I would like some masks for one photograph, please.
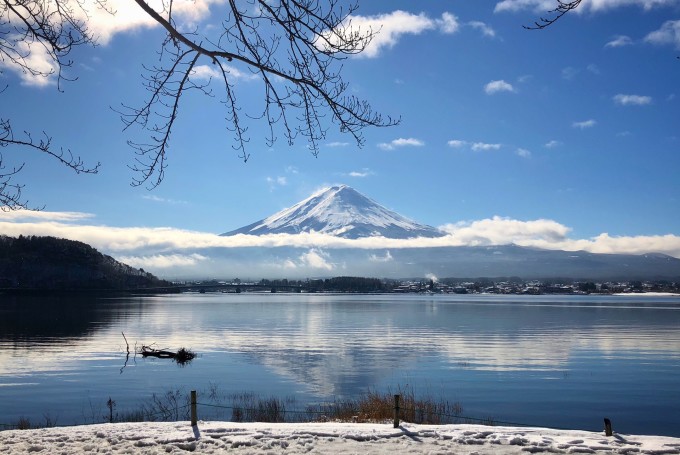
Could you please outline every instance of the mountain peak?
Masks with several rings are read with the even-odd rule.
[[[442,232],[433,227],[417,223],[385,208],[348,185],[338,184],[319,190],[306,199],[265,219],[222,235],[248,234],[257,235],[280,233],[294,234],[304,232],[319,232],[346,238],[374,237],[379,236],[390,238],[434,237],[443,236]]]

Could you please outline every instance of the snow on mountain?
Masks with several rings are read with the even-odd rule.
[[[336,185],[319,191],[308,198],[267,218],[233,231],[221,234],[225,236],[240,234],[260,235],[276,233],[286,233],[293,234],[313,231],[352,239],[356,238],[380,236],[388,238],[439,237],[445,234],[434,227],[420,224],[391,211],[346,185]]]

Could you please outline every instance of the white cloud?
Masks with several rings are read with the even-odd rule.
[[[280,176],[276,177],[267,177],[266,180],[272,189],[273,188],[277,186],[286,186],[288,183],[287,178],[284,176]]]
[[[369,176],[374,175],[374,172],[366,168],[365,168],[360,171],[352,171],[347,174],[349,177],[360,178],[364,178]]]
[[[630,105],[646,105],[651,104],[652,100],[651,96],[631,95],[622,94],[618,94],[613,97],[614,102],[623,106]]]
[[[561,70],[562,77],[563,79],[567,80],[571,80],[581,71],[577,69],[572,67],[566,67]]]
[[[656,7],[678,5],[677,0],[583,0],[580,6],[573,12],[580,13],[587,11],[594,12],[603,11],[628,6],[639,6],[646,10]],[[497,3],[493,12],[503,12],[507,11],[512,12],[529,9],[539,12],[543,12],[555,10],[557,2],[554,0],[504,0]]]
[[[319,249],[313,248],[307,252],[301,255],[299,258],[301,262],[304,266],[316,269],[328,270],[329,271],[335,268],[333,264],[328,261],[328,254]]]
[[[526,158],[530,158],[531,156],[531,152],[528,150],[523,148],[519,148],[516,150],[516,154],[521,157]]]
[[[163,269],[177,267],[197,266],[199,262],[208,261],[208,257],[198,254],[183,255],[181,254],[172,254],[168,255],[156,254],[158,255],[144,256],[120,256],[116,259],[135,268],[158,269]]]
[[[52,236],[85,242],[105,253],[121,259],[125,258],[146,269],[158,267],[169,273],[173,264],[212,264],[218,259],[210,253],[214,249],[222,249],[256,247],[290,247],[303,248],[307,251],[299,257],[287,259],[297,267],[312,267],[318,270],[330,270],[337,268],[331,261],[325,250],[343,248],[392,250],[402,248],[414,248],[452,246],[466,246],[514,244],[556,250],[578,251],[583,250],[596,253],[619,253],[640,254],[658,252],[680,258],[680,236],[671,234],[646,236],[611,236],[605,233],[586,239],[575,239],[568,237],[572,229],[554,220],[542,219],[525,221],[495,216],[489,219],[447,224],[441,227],[448,235],[438,238],[392,239],[381,238],[346,239],[318,233],[282,234],[260,236],[240,235],[224,237],[212,233],[198,232],[166,227],[156,228],[132,227],[124,228],[60,222],[65,219],[72,220],[72,215],[53,213],[53,217],[27,218],[25,222],[18,222],[17,218],[6,217],[0,218],[0,232],[8,236],[31,235]],[[387,254],[382,259],[390,258]],[[382,256],[375,256],[374,261]]]
[[[562,145],[563,144],[559,141],[555,140],[551,140],[544,145],[545,147],[550,149],[555,148]]]
[[[602,73],[601,72],[598,66],[594,64],[589,64],[586,68],[590,73],[598,75]]]
[[[493,38],[496,34],[494,29],[485,23],[480,21],[471,21],[466,24],[473,28],[480,31],[483,35],[489,37]]]
[[[80,221],[91,218],[95,218],[93,214],[78,212],[54,212],[44,211],[24,210],[4,211],[0,210],[0,222],[9,221],[44,220],[54,222],[59,222]]]
[[[591,119],[584,121],[574,122],[572,123],[572,127],[576,128],[583,129],[591,128],[595,126],[597,122],[593,119]]]
[[[661,28],[648,34],[644,39],[645,42],[662,45],[667,44],[675,45],[676,48],[680,49],[680,20],[673,21],[666,21]]]
[[[349,145],[349,143],[347,142],[342,142],[334,141],[336,142],[331,142],[324,145],[327,147],[337,148],[340,147],[345,147]]]
[[[386,251],[384,256],[379,256],[376,254],[371,254],[369,257],[369,261],[373,262],[377,262],[381,263],[390,262],[394,260],[390,252]]]
[[[471,147],[473,151],[485,151],[498,150],[501,148],[501,144],[495,144],[479,142],[475,142],[477,143],[473,143]]]
[[[36,87],[45,87],[56,84],[56,76],[58,72],[57,66],[51,57],[46,48],[38,43],[31,43],[26,39],[21,36],[14,35],[10,35],[5,38],[9,41],[16,41],[16,50],[19,55],[23,56],[23,64],[37,72],[36,74],[26,71],[20,66],[8,59],[0,59],[0,71],[6,69],[14,73],[20,78],[22,85]],[[4,15],[0,13],[0,20],[4,19]]]
[[[485,85],[484,89],[485,93],[490,95],[501,92],[515,92],[514,87],[509,83],[503,80],[493,80]]]
[[[492,218],[475,221],[443,225],[439,228],[450,234],[466,245],[495,245],[525,242],[529,240],[534,241],[542,241],[561,242],[567,239],[570,228],[551,220],[542,219],[531,221],[522,221],[496,216]]]
[[[77,3],[68,2],[76,20],[83,21],[94,36],[97,43],[101,45],[107,45],[116,34],[134,31],[144,28],[158,27],[160,25],[140,8],[136,3],[125,0],[106,0],[106,8],[114,13],[101,9],[99,0],[84,0]],[[22,84],[34,86],[44,86],[56,83],[56,65],[43,46],[36,44],[30,45],[25,41],[20,41],[18,49],[24,51],[31,50],[26,59],[30,67],[40,71],[48,73],[54,71],[51,77],[32,76],[9,62],[0,62],[0,68],[4,67],[16,73],[22,80]],[[180,28],[194,28],[197,23],[209,16],[211,5],[224,2],[224,0],[174,0],[172,10],[174,19]],[[164,2],[160,0],[150,0],[148,4],[158,12],[165,11]],[[0,9],[0,20],[5,21],[16,21],[15,17],[9,16],[8,8]],[[56,2],[45,2],[48,13],[54,11]]]
[[[155,202],[170,204],[174,205],[181,204],[187,204],[187,201],[160,197],[155,195],[143,195],[142,198],[148,200]]]
[[[217,70],[210,66],[206,65],[199,65],[194,67],[191,73],[191,79],[197,81],[206,81],[212,78],[218,78],[219,74]]]
[[[216,67],[205,65],[198,65],[193,68],[191,75],[191,79],[195,81],[207,81],[211,79],[222,79],[222,76]],[[255,74],[244,72],[233,66],[224,64],[222,66],[227,74],[227,78],[232,82],[240,80],[248,81],[258,79],[258,76]]]
[[[449,140],[447,143],[448,146],[454,148],[460,148],[468,144],[466,143],[468,142],[461,140]]]
[[[526,9],[531,9],[543,11],[547,11],[555,8],[555,2],[552,0],[504,0],[497,3],[494,9],[494,12],[503,12],[508,11],[513,12]]]
[[[448,12],[444,12],[441,18],[436,21],[439,28],[441,32],[448,34],[452,34],[457,32],[460,26],[456,16]]]
[[[394,150],[395,148],[410,147],[421,147],[425,145],[423,141],[413,138],[399,138],[387,143],[379,143],[378,147],[384,150]]]
[[[633,44],[633,40],[629,37],[625,35],[618,35],[613,37],[610,41],[605,44],[604,48],[610,47],[614,48],[627,46]]]
[[[417,35],[426,31],[439,30],[443,33],[451,34],[457,32],[459,28],[459,24],[455,15],[446,12],[438,19],[433,19],[424,13],[416,14],[398,10],[390,13],[371,16],[349,16],[344,26],[353,32],[366,33],[372,32],[376,34],[366,48],[357,56],[368,58],[375,58],[385,49],[393,48],[404,35]]]

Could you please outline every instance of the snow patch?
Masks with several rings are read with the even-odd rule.
[[[279,424],[257,423],[202,422],[192,428],[188,422],[158,423],[157,422],[96,425],[29,430],[0,431],[0,453],[7,455],[31,453],[64,453],[79,455],[103,450],[108,453],[173,453],[192,452],[202,454],[219,454],[235,448],[241,453],[259,454],[280,453],[292,454],[317,453],[373,453],[384,454],[405,453],[449,453],[492,454],[554,453],[663,454],[680,454],[680,438],[652,436],[617,435],[607,438],[600,432],[535,428],[489,427],[474,425],[416,425],[405,423],[395,430],[391,425],[338,423]]]

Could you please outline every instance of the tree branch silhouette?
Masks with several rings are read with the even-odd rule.
[[[569,12],[577,8],[581,4],[582,0],[573,0],[571,1],[557,0],[557,7],[547,12],[553,16],[546,18],[542,17],[531,26],[522,26],[526,29],[533,30],[537,30],[546,28],[553,24]]]
[[[362,129],[371,126],[388,126],[397,124],[399,120],[376,113],[367,102],[348,93],[348,83],[341,78],[339,61],[364,50],[376,33],[372,30],[360,30],[352,27],[351,15],[357,8],[356,4],[341,8],[338,0],[280,0],[273,2],[267,0],[227,1],[227,18],[222,23],[219,35],[213,38],[193,32],[181,32],[172,18],[172,0],[167,0],[163,12],[157,12],[144,0],[134,0],[142,9],[165,29],[166,37],[162,44],[158,66],[145,68],[145,86],[149,93],[146,103],[138,107],[124,105],[118,110],[126,130],[135,124],[150,136],[146,142],[128,141],[138,156],[131,168],[135,173],[132,186],[146,184],[151,188],[160,184],[164,178],[171,135],[177,119],[181,97],[188,91],[196,91],[211,97],[216,97],[211,88],[212,79],[220,82],[220,102],[224,105],[226,126],[233,136],[233,148],[245,162],[250,156],[245,146],[249,141],[247,120],[262,120],[269,126],[265,144],[272,146],[276,141],[276,126],[281,125],[286,142],[291,146],[297,137],[304,137],[314,157],[319,153],[320,142],[326,137],[329,121],[335,123],[340,131],[352,135],[359,146],[363,145]],[[245,74],[248,78],[257,79],[262,85],[264,106],[254,112],[244,112],[236,93],[237,80]],[[202,82],[195,72],[200,60],[210,65],[211,78]]]
[[[71,66],[73,62],[67,58],[74,47],[85,44],[94,44],[92,36],[89,32],[84,21],[79,18],[78,10],[84,11],[84,0],[69,1],[9,0],[0,0],[0,60],[5,68],[14,68],[31,78],[42,79],[44,84],[51,78],[56,77],[57,88],[61,92],[61,82],[70,80],[63,74],[63,69]],[[97,173],[100,165],[86,166],[80,157],[74,156],[69,149],[55,149],[52,144],[52,137],[43,131],[38,140],[30,132],[24,131],[21,137],[17,136],[9,118],[0,117],[0,149],[12,146],[49,155],[78,174],[83,173]],[[4,155],[0,154],[0,210],[28,209],[28,203],[22,196],[23,185],[14,182],[14,178],[24,168],[25,163],[17,165],[5,165]],[[36,46],[44,56],[43,62],[36,62],[30,58],[35,55]],[[106,4],[100,0],[98,6],[106,9]],[[7,87],[0,90],[1,96]]]

